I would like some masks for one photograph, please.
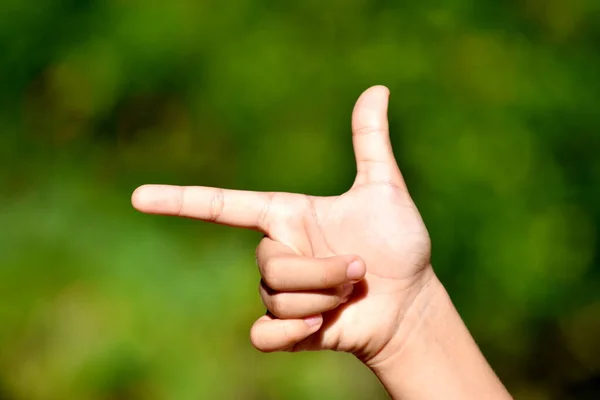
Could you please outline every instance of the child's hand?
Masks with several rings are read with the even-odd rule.
[[[338,197],[315,197],[301,194],[248,192],[201,187],[143,186],[133,194],[133,205],[142,212],[183,216],[234,226],[261,230],[266,235],[256,252],[262,278],[260,294],[269,312],[254,324],[251,334],[252,342],[259,349],[265,351],[326,349],[351,352],[367,362],[383,352],[396,351],[411,328],[402,318],[433,275],[430,264],[430,241],[427,231],[406,187],[393,155],[388,133],[387,110],[389,91],[383,87],[373,87],[365,92],[357,102],[352,120],[353,139],[358,171],[355,183],[349,191]]]

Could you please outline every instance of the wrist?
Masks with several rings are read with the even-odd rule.
[[[431,265],[425,268],[421,277],[414,285],[410,295],[406,300],[406,305],[398,318],[395,330],[386,344],[376,354],[369,358],[361,360],[364,364],[376,373],[385,368],[391,362],[402,358],[403,353],[410,351],[411,346],[417,345],[416,341],[422,330],[431,328],[427,326],[426,321],[431,319],[440,314],[444,308],[452,305],[442,284],[437,277]]]
[[[429,399],[460,400],[477,399],[503,400],[512,399],[483,356],[459,315],[443,285],[430,268],[429,276],[424,279],[419,290],[405,311],[396,333],[384,348],[374,357],[365,363],[377,376],[393,399]]]

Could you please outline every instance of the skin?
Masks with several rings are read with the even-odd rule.
[[[302,194],[249,192],[203,187],[181,187],[161,185],[146,185],[137,189],[132,196],[133,207],[145,213],[189,217],[215,223],[261,231],[265,235],[257,249],[257,262],[261,275],[260,294],[268,312],[256,321],[251,330],[251,342],[260,351],[334,350],[353,353],[376,374],[394,399],[505,399],[510,397],[482,356],[432,269],[430,261],[431,245],[426,227],[408,191],[394,157],[389,137],[387,114],[389,90],[376,85],[364,92],[357,101],[352,118],[352,137],[357,167],[356,181],[346,193],[333,197],[315,197]],[[430,385],[432,378],[444,385]]]

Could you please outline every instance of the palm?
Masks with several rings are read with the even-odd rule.
[[[274,220],[271,226],[272,238],[285,244],[302,255],[320,258],[348,254],[358,254],[366,261],[367,274],[354,300],[326,314],[324,327],[317,333],[296,345],[296,349],[328,349],[361,353],[372,353],[378,350],[364,347],[382,347],[393,333],[393,325],[382,329],[382,325],[397,321],[408,296],[407,290],[413,285],[429,261],[429,237],[419,214],[410,198],[403,189],[389,184],[380,183],[357,186],[339,197],[315,198],[285,194],[273,195],[272,207],[277,207],[280,200],[283,204],[294,204],[296,218],[289,220]],[[375,341],[378,333],[383,333]]]
[[[286,246],[297,254],[317,258],[355,254],[365,261],[367,268],[365,279],[358,284],[350,302],[324,314],[324,324],[320,330],[295,345],[294,349],[329,349],[347,351],[366,356],[374,354],[393,336],[402,312],[409,304],[412,291],[429,262],[430,243],[428,235],[420,216],[410,197],[395,160],[389,138],[387,119],[388,90],[381,87],[375,87],[365,92],[357,102],[353,116],[353,141],[357,164],[357,176],[353,187],[346,193],[337,197],[316,197],[283,193],[261,193],[198,187],[148,187],[134,193],[133,204],[144,212],[191,217],[226,225],[260,230],[269,238]]]

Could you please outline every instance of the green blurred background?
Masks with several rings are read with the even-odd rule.
[[[285,2],[270,0],[103,0],[1,0],[0,13],[0,400],[174,399],[377,399],[386,395],[366,369],[342,353],[262,355],[252,348],[247,335],[252,322],[264,312],[258,297],[254,249],[261,235],[187,220],[141,215],[130,208],[130,192],[142,183],[192,184],[254,190],[276,190],[331,195],[349,188],[355,172],[349,126],[353,102],[368,85],[385,84],[392,90],[390,116],[396,156],[434,240],[434,266],[489,360],[517,399],[600,399],[600,136],[600,2],[596,0],[457,0],[408,2],[377,0],[345,0]]]

